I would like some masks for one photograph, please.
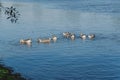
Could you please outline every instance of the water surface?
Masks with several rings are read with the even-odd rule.
[[[28,2],[30,1],[22,2],[15,1],[9,2],[3,2],[2,0],[2,5],[7,7],[12,6],[16,7],[19,11],[21,15],[17,23],[16,24],[12,23],[8,20],[6,18],[3,11],[0,12],[0,56],[4,63],[9,66],[13,67],[14,70],[23,74],[24,76],[33,80],[119,80],[120,78],[120,45],[120,5],[120,0],[104,0],[99,1],[95,0],[89,1],[91,0],[79,0],[73,1],[75,0],[68,1],[70,0],[65,0],[59,1],[55,0],[49,1],[47,0],[43,1],[41,0],[37,2]],[[53,34],[57,35],[59,40],[55,43],[51,42],[50,44],[39,44],[36,42],[39,37],[44,38],[49,37]],[[95,33],[97,37],[93,40],[81,40],[78,34],[82,32],[87,34],[91,33]],[[76,34],[77,38],[73,41],[66,39],[62,38],[62,33],[67,31],[72,32]],[[24,45],[19,45],[19,40],[23,38],[32,38],[33,42],[31,47]]]

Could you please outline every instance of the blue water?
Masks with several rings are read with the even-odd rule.
[[[118,0],[74,0],[59,0],[61,1],[53,0],[52,1],[46,0],[39,0],[38,2],[31,0],[32,2],[27,1],[23,2],[15,1],[9,1],[5,2],[1,1],[3,6],[10,7],[8,6],[13,6],[17,8],[21,15],[17,23],[12,23],[8,20],[6,18],[3,11],[0,12],[0,59],[8,66],[12,67],[16,72],[20,72],[24,77],[29,78],[33,80],[120,80],[120,43],[120,1]],[[36,42],[39,37],[45,38],[50,37],[54,34],[58,37],[58,41],[55,43],[51,42],[50,44],[39,44]],[[96,34],[96,38],[93,40],[81,40],[78,35],[82,32],[87,34],[92,33]],[[62,33],[67,31],[72,32],[76,34],[77,38],[73,41],[66,39],[62,37]],[[32,46],[22,45],[19,44],[19,40],[23,38],[32,38],[33,41]]]

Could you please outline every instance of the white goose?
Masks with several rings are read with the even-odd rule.
[[[84,40],[87,38],[86,34],[80,33],[80,38]]]
[[[95,38],[95,34],[89,34],[88,37],[90,39],[94,39]]]
[[[30,39],[21,39],[20,42],[22,44],[31,44],[32,42],[32,40]]]
[[[63,32],[63,37],[69,38],[71,35],[71,33],[69,32]]]
[[[52,39],[55,43],[57,40],[57,36],[53,35],[52,38]]]
[[[38,42],[41,43],[50,43],[51,42],[51,38],[47,38],[49,39],[38,39]]]
[[[75,38],[75,34],[71,34],[71,37],[70,35],[71,40],[74,40]]]

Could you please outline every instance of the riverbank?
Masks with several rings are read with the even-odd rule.
[[[15,73],[12,68],[8,67],[4,66],[6,65],[0,64],[0,80],[27,80],[23,77],[22,77],[20,73]]]

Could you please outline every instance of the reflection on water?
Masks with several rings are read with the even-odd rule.
[[[120,53],[119,47],[120,41],[119,37],[120,31],[119,26],[120,26],[119,22],[120,14],[119,16],[119,11],[113,12],[112,13],[110,8],[110,10],[106,10],[107,8],[103,8],[109,6],[108,7],[108,9],[110,5],[106,5],[111,3],[111,1],[100,1],[100,2],[105,4],[105,6],[100,6],[99,8],[98,4],[100,4],[99,1],[94,2],[86,1],[81,2],[82,5],[76,4],[78,2],[70,1],[66,0],[62,2],[58,1],[54,2],[55,0],[53,2],[47,1],[46,2],[32,3],[27,2],[25,3],[19,2],[3,3],[4,6],[9,6],[13,5],[20,11],[21,15],[20,19],[19,19],[18,23],[14,24],[12,24],[7,20],[5,19],[5,15],[1,14],[0,17],[0,29],[0,56],[2,56],[4,63],[9,66],[14,67],[15,71],[20,72],[26,77],[31,78],[34,80],[119,80],[120,78]],[[76,34],[76,36],[79,36],[81,32],[88,34],[91,33],[95,33],[96,37],[94,40],[88,40],[90,39],[82,40],[78,37],[73,41],[68,39],[66,39],[62,36],[62,32],[64,32],[68,31]],[[48,44],[41,44],[37,43],[37,39],[40,38],[47,38],[54,34],[58,37],[58,39],[56,43],[52,42]],[[21,39],[25,39],[27,38],[32,38],[32,45],[33,46],[29,47],[26,45],[20,45],[19,40]],[[119,10],[119,6],[113,6],[120,1],[116,0],[117,2],[113,2],[112,6],[114,10]],[[98,8],[102,9],[101,8],[104,9],[103,12],[99,12]],[[84,5],[86,5],[95,4],[89,7]],[[94,8],[92,7],[97,7],[97,12],[95,8],[93,9],[95,10],[90,10]],[[77,6],[81,8],[78,9],[74,8]],[[64,6],[60,4],[64,4],[66,6]],[[90,9],[87,12],[86,9]],[[72,9],[70,8],[73,7]]]

